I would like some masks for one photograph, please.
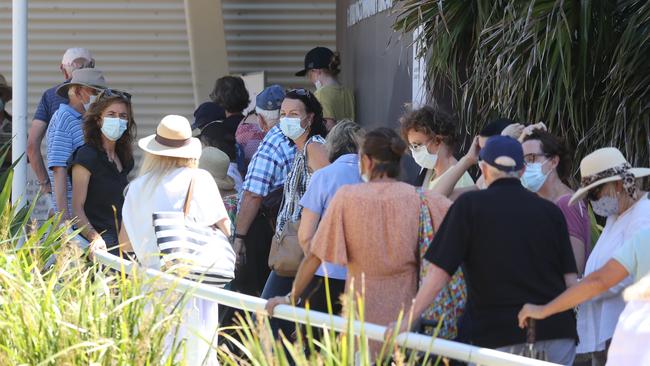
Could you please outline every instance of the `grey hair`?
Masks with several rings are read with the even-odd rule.
[[[74,60],[68,65],[63,65],[63,67],[68,74],[72,76],[72,72],[79,69],[90,68],[94,67],[94,60],[88,60],[82,57]]]
[[[280,116],[280,110],[264,110],[256,106],[255,109],[256,114],[263,117],[266,122],[279,120]]]
[[[328,134],[325,146],[328,152],[328,157],[331,163],[333,162],[341,156],[347,154],[354,154],[358,153],[360,143],[365,131],[356,123],[348,119],[344,119],[339,121]]]
[[[520,174],[521,170],[509,171],[503,171],[485,162],[481,162],[480,164],[484,166],[489,172],[490,170],[490,175],[495,178],[494,180],[502,178],[513,178],[520,179]]]

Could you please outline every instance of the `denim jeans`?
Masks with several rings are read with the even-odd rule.
[[[295,277],[287,277],[281,276],[272,271],[271,271],[263,290],[261,298],[265,299],[269,299],[273,297],[287,295],[291,290],[294,278]],[[293,335],[295,328],[295,323],[274,318],[270,318],[270,323],[274,338],[278,338],[278,331],[282,330],[283,334],[289,339]]]

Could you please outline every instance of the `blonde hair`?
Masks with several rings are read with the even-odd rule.
[[[176,169],[181,168],[198,168],[198,159],[190,158],[173,157],[156,155],[146,152],[144,156],[144,159],[138,175],[140,177],[147,176],[144,185],[152,188],[158,185],[164,177]],[[149,192],[154,191],[151,188]]]

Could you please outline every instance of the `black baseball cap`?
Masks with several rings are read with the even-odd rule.
[[[497,135],[489,138],[479,154],[481,160],[494,167],[502,171],[520,171],[524,166],[523,149],[520,143],[512,137]]]
[[[304,69],[300,71],[295,74],[297,76],[305,76],[309,69],[328,69],[334,54],[331,50],[325,47],[316,47],[309,51],[306,55],[304,61]]]
[[[201,129],[211,122],[219,120],[224,120],[226,117],[224,109],[217,104],[213,102],[205,102],[200,105],[194,112],[194,122],[192,125],[192,129]]]

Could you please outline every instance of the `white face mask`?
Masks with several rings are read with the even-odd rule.
[[[317,90],[322,88],[322,82],[320,80],[316,80],[315,83],[314,83]]]
[[[88,111],[88,110],[92,104],[96,101],[97,97],[98,96],[92,95],[90,95],[89,98],[89,102],[83,104],[86,111]]]
[[[423,168],[428,169],[432,169],[434,168],[438,158],[437,154],[433,154],[429,153],[426,145],[422,145],[416,148],[411,147],[411,152],[413,157],[417,164]]]
[[[301,126],[301,119],[299,118],[282,117],[280,120],[280,128],[283,134],[290,139],[295,141],[297,139],[305,133],[306,129]]]
[[[551,170],[544,175],[542,168],[543,166],[548,160],[541,163],[531,163],[527,164],[524,173],[521,178],[522,185],[529,190],[535,193],[539,191],[544,184]]]
[[[594,213],[598,215],[603,217],[607,217],[612,216],[618,214],[619,210],[619,203],[617,198],[615,197],[605,195],[599,199],[595,201],[592,200],[591,203]]]

